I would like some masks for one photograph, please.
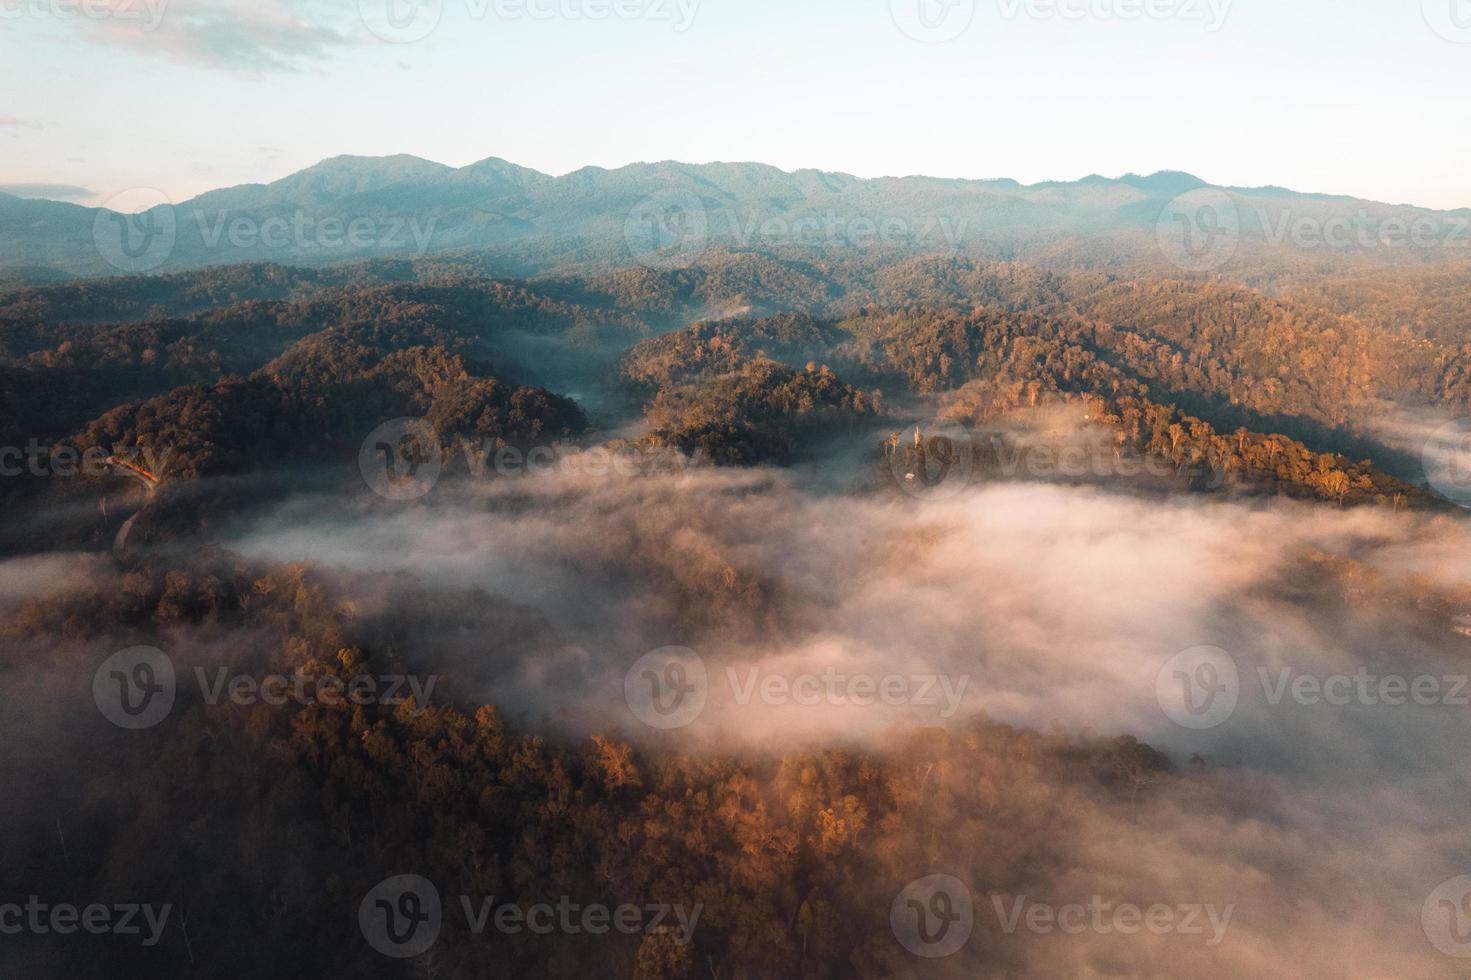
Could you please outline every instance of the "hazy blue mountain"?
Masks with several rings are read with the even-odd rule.
[[[362,195],[390,188],[406,192],[413,187],[432,185],[455,173],[453,168],[408,155],[398,155],[384,158],[341,156],[329,159],[273,183],[244,185],[208,192],[188,202],[186,206],[210,209],[265,209],[283,206],[310,208],[324,207]]]
[[[1367,214],[1375,225],[1389,218],[1432,218],[1444,237],[1454,237],[1462,216],[1274,188],[1216,188],[1192,174],[1172,172],[1025,185],[1009,179],[971,180],[913,176],[870,179],[813,170],[789,172],[758,163],[642,163],[611,170],[590,166],[556,178],[494,157],[457,169],[404,154],[385,158],[338,156],[274,182],[219,189],[137,219],[70,204],[0,195],[0,270],[7,280],[177,270],[216,264],[266,260],[316,266],[339,261],[487,250],[513,254],[526,272],[579,265],[677,264],[701,246],[761,250],[837,247],[925,253],[955,251],[1040,259],[1080,248],[1088,261],[1146,259],[1171,199],[1206,194],[1205,203],[1230,198],[1238,211],[1242,255],[1258,254],[1301,219],[1317,225]],[[1296,256],[1322,260],[1311,244]]]

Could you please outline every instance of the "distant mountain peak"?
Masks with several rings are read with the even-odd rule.
[[[453,169],[445,165],[410,154],[396,154],[381,156],[342,154],[324,159],[292,176],[299,176],[305,173],[350,170],[359,171],[368,170],[375,171],[405,169],[421,169],[433,172],[441,172]]]
[[[509,176],[515,176],[522,179],[554,179],[545,173],[513,163],[503,158],[491,156],[461,168],[460,172],[467,172],[483,174],[495,174]]]
[[[342,181],[357,182],[359,191],[370,187],[444,177],[454,172],[452,167],[407,154],[399,154],[381,157],[342,155],[329,158],[276,182],[270,186],[300,185],[323,180],[334,182]]]
[[[266,185],[246,185],[209,192],[195,200],[195,204],[214,207],[257,205],[318,206],[333,200],[388,187],[439,180],[453,173],[453,168],[408,154],[381,156],[340,155],[332,157]]]
[[[1173,197],[1194,190],[1212,185],[1189,172],[1164,170],[1146,176],[1130,173],[1120,178],[1120,182],[1144,191],[1153,195]]]

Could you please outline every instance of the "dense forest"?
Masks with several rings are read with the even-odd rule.
[[[582,642],[593,634],[626,655],[696,636],[734,661],[842,660],[832,649],[913,642],[921,660],[954,638],[979,666],[1043,672],[996,638],[1070,588],[1065,550],[1046,585],[1020,597],[1004,591],[1030,560],[973,572],[953,554],[999,552],[1019,505],[1123,508],[1122,536],[1222,519],[1284,551],[1198,618],[1225,633],[1275,602],[1303,634],[1377,623],[1415,649],[1438,650],[1471,636],[1471,598],[1423,569],[1370,559],[1400,520],[1428,540],[1448,535],[1453,508],[1373,422],[1388,411],[1461,410],[1471,401],[1471,331],[1454,299],[1469,281],[1453,269],[1353,270],[1256,282],[1170,278],[1059,253],[1030,262],[957,255],[714,249],[685,269],[560,267],[515,277],[489,252],[309,268],[242,264],[157,276],[62,281],[0,291],[0,445],[22,448],[27,465],[0,478],[0,550],[35,589],[0,591],[0,678],[26,707],[7,720],[0,897],[48,892],[169,903],[173,918],[156,946],[29,936],[4,948],[15,976],[150,977],[394,976],[457,980],[496,974],[686,978],[1105,975],[1113,953],[1045,954],[1005,934],[983,895],[1050,895],[1081,887],[1149,900],[1108,857],[1114,839],[1137,843],[1155,822],[1246,817],[1237,775],[1201,753],[1170,753],[1092,713],[1062,684],[1047,694],[1049,725],[1000,722],[1015,702],[1000,698],[952,720],[805,739],[778,731],[776,752],[733,737],[705,742],[631,725]],[[138,645],[166,650],[175,668],[346,685],[366,674],[439,678],[429,703],[212,703],[188,683],[165,722],[142,733],[110,727],[92,704],[93,673],[112,653]],[[518,903],[676,903],[701,909],[691,942],[669,927],[615,936],[477,935],[460,912],[458,895]],[[895,941],[890,905],[908,882],[943,869],[976,891],[975,933],[959,957],[930,963]],[[414,872],[445,896],[444,930],[430,952],[399,963],[362,941],[358,905],[384,878]],[[978,455],[970,496],[949,510],[907,497],[896,462],[958,449],[930,439],[941,426]],[[1130,580],[1128,546],[1077,570],[1099,594],[1144,604],[1150,621],[1171,622],[1172,574]],[[433,455],[437,484],[404,503],[377,498],[365,467]],[[682,461],[673,476],[556,467],[606,450]],[[1007,460],[1036,450],[1097,452],[1109,473],[1045,474]],[[1292,846],[1275,838],[1244,861],[1262,875],[1279,863],[1309,877]],[[408,418],[434,445],[373,444],[371,433]],[[1085,595],[1056,621],[1107,619]],[[553,461],[546,468],[485,466],[502,453]],[[60,461],[87,453],[110,462],[70,477]],[[544,710],[538,692],[564,690],[580,709]],[[885,591],[909,591],[913,621],[885,606]],[[422,576],[411,570],[427,550],[456,557]],[[840,637],[827,616],[874,615]],[[1157,888],[1173,856],[1146,863]],[[738,537],[749,526],[770,531],[774,544]]]
[[[3,880],[7,894],[35,891],[50,881],[167,897],[181,920],[158,947],[118,952],[109,973],[97,972],[94,949],[80,949],[70,965],[75,976],[277,975],[281,970],[377,975],[379,956],[349,934],[357,898],[397,868],[417,867],[444,892],[530,902],[565,894],[610,905],[656,899],[702,906],[697,942],[686,949],[661,934],[555,942],[531,934],[485,940],[451,924],[423,969],[443,977],[529,972],[571,975],[583,969],[650,980],[710,976],[889,974],[904,968],[906,954],[887,938],[887,890],[903,886],[906,868],[925,866],[938,839],[970,839],[966,863],[996,887],[1022,888],[1068,859],[1068,830],[1096,810],[1125,812],[1141,787],[1172,778],[1167,760],[1138,743],[1045,736],[989,725],[911,733],[883,755],[848,748],[770,759],[649,754],[608,736],[567,744],[515,729],[490,705],[215,707],[199,702],[178,706],[166,726],[132,741],[105,738],[63,778],[27,767],[23,790],[67,815],[61,829],[73,845],[56,848],[57,825],[38,814],[6,833]],[[369,641],[343,607],[362,586],[320,579],[298,567],[268,568],[218,556],[177,565],[149,562],[89,570],[87,582],[64,597],[26,604],[6,627],[11,644],[50,637],[44,656],[61,672],[86,671],[84,651],[114,636],[202,635],[246,629],[258,639],[233,670],[320,678],[401,669],[391,647]],[[58,953],[39,942],[10,963],[22,971]],[[96,726],[72,720],[76,737],[96,735]],[[33,669],[11,660],[6,668],[25,681]]]
[[[648,402],[650,427],[686,448],[746,436],[676,435],[675,430],[729,427],[715,405],[690,415],[702,397],[750,407],[742,386],[770,388],[744,426],[790,428],[786,417],[811,400],[871,413],[875,401],[854,392],[784,393],[774,372],[749,373],[762,356],[802,372],[810,362],[829,368],[838,383],[893,396],[932,396],[976,382],[1011,391],[1008,408],[1036,405],[1043,391],[1104,398],[1104,413],[1124,419],[1119,440],[1133,451],[1179,456],[1182,440],[1242,474],[1270,470],[1272,484],[1319,494],[1309,470],[1344,474],[1352,490],[1319,495],[1379,499],[1366,457],[1402,463],[1362,425],[1382,404],[1465,404],[1467,359],[1456,329],[1336,312],[1326,297],[1280,299],[1237,285],[1118,278],[953,258],[907,259],[866,275],[850,261],[822,268],[755,254],[730,254],[675,272],[637,271],[521,282],[484,278],[467,262],[377,263],[322,271],[246,266],[164,277],[90,281],[16,290],[0,296],[0,342],[6,354],[2,430],[10,443],[113,445],[131,439],[171,444],[181,478],[327,453],[336,432],[347,445],[385,417],[432,414],[446,440],[473,433],[499,438],[580,432],[576,421],[540,418],[531,389],[606,384],[614,359],[624,384],[592,399],[611,403],[597,427],[613,432],[620,405]],[[784,453],[792,434],[782,431],[720,458],[752,462]],[[232,438],[204,420],[223,399],[242,431]],[[179,433],[134,422],[135,417],[176,416],[188,409]],[[478,389],[458,392],[454,408],[433,392],[475,381]],[[1242,460],[1245,442],[1266,446],[1266,463]],[[716,310],[744,315],[679,324]],[[199,453],[207,451],[222,462],[200,467]],[[1129,417],[1148,414],[1148,432]],[[256,425],[271,439],[249,439]],[[1415,494],[1395,485],[1387,496]]]

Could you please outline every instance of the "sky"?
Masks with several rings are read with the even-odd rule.
[[[1435,207],[1471,207],[1471,0],[0,0],[0,190],[96,204],[133,187],[157,188],[176,202],[214,187],[275,180],[333,155],[409,153],[459,167],[493,155],[549,173],[651,160],[750,161],[876,176],[913,174],[1034,181],[1179,169],[1223,185],[1284,187]]]

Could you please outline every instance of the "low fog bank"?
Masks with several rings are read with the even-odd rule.
[[[1404,463],[1394,475],[1412,483],[1429,485],[1444,496],[1462,505],[1471,504],[1471,435],[1471,417],[1444,409],[1412,407],[1381,401],[1373,415],[1358,420],[1360,425],[1389,447],[1403,454]]]
[[[446,481],[415,503],[303,495],[267,512],[224,547],[266,560],[307,562],[350,600],[351,639],[386,646],[415,673],[444,675],[433,698],[491,702],[531,731],[543,726],[572,738],[612,730],[652,751],[783,754],[850,743],[885,753],[916,729],[989,719],[1063,734],[1134,735],[1170,753],[1176,772],[1147,776],[1136,795],[1071,788],[1079,807],[1056,826],[1032,828],[1055,859],[988,878],[1018,815],[1058,791],[1045,773],[996,779],[1014,798],[961,807],[985,788],[948,786],[944,765],[919,782],[938,812],[954,812],[963,834],[921,841],[907,827],[875,826],[862,843],[904,873],[883,888],[901,889],[909,876],[954,872],[967,883],[975,930],[961,954],[934,964],[935,975],[1033,977],[1456,977],[1455,962],[1428,944],[1421,909],[1438,884],[1471,870],[1464,815],[1470,738],[1452,686],[1471,660],[1471,557],[1466,524],[1455,518],[1277,503],[1148,498],[1029,482],[977,486],[946,500],[920,501],[903,494],[811,494],[801,472],[703,470],[632,478],[567,473],[482,482]],[[65,781],[46,744],[109,727],[90,715],[86,679],[62,683],[38,657],[10,675],[28,707],[6,724],[14,772],[54,773],[5,808],[12,814],[68,810]],[[1160,933],[1087,928],[1078,933],[1007,926],[1016,906],[1085,907],[1096,898],[1110,907],[1212,906],[1221,931]],[[642,721],[624,686],[642,656],[670,645],[690,648],[707,673],[704,709],[665,729]],[[1393,704],[1299,699],[1291,683],[1359,674],[1440,680],[1436,704]],[[1181,653],[1218,647],[1237,670],[1235,710],[1181,714],[1174,686]],[[235,663],[258,637],[185,630],[155,638],[183,663]],[[0,599],[69,587],[66,558],[0,563]],[[898,680],[896,703],[853,704],[853,679]],[[99,663],[112,649],[93,636],[82,661]],[[795,703],[805,677],[818,678],[816,703]],[[1187,682],[1218,661],[1184,661]],[[43,705],[63,703],[75,710],[59,721]]]
[[[1200,936],[1006,932],[988,882],[972,880],[977,924],[971,952],[944,965],[956,975],[1002,961],[1020,977],[1455,976],[1422,934],[1421,905],[1439,883],[1471,868],[1463,817],[1470,738],[1456,678],[1468,672],[1471,560],[1466,525],[1457,519],[1297,505],[1157,500],[1038,484],[990,485],[929,503],[902,496],[812,496],[785,473],[704,471],[631,480],[568,475],[442,488],[407,507],[298,498],[229,546],[251,555],[365,572],[407,572],[465,615],[397,609],[391,588],[363,615],[395,618],[420,631],[405,642],[421,669],[475,680],[470,694],[577,735],[611,728],[648,746],[679,751],[786,751],[856,740],[880,749],[887,734],[917,726],[959,724],[975,716],[1060,733],[1132,734],[1167,751],[1185,776],[1074,832],[1068,867],[1039,876],[1027,900],[1058,906],[1100,895],[1113,902],[1234,905],[1226,940],[1209,947]],[[660,731],[638,721],[624,696],[625,675],[646,652],[673,645],[696,650],[708,676],[705,708],[684,726]],[[1238,672],[1236,709],[1198,729],[1172,721],[1172,662],[1202,645],[1227,652]],[[787,684],[831,671],[841,677],[904,678],[915,701],[925,678],[936,704],[793,703]],[[1383,704],[1382,678],[1436,679],[1434,703]],[[1311,691],[1362,675],[1369,686],[1340,704]],[[750,679],[776,678],[789,697],[763,698]]]
[[[77,553],[53,552],[48,554],[8,559],[0,562],[0,617],[7,617],[26,600],[43,598],[73,587],[87,579],[82,567],[87,558]]]
[[[1365,762],[1406,777],[1441,769],[1464,747],[1454,706],[1356,703],[1349,705],[1302,703],[1293,685],[1366,671],[1373,691],[1382,675],[1445,678],[1466,668],[1471,640],[1457,633],[1455,614],[1471,569],[1465,527],[1457,521],[1322,507],[1150,501],[1089,490],[1025,484],[985,487],[945,501],[921,502],[904,497],[807,496],[780,473],[699,472],[621,481],[568,474],[438,489],[421,503],[397,507],[298,498],[229,546],[248,555],[368,572],[406,572],[440,590],[475,589],[538,614],[552,635],[517,638],[518,660],[498,635],[424,636],[415,653],[453,674],[465,660],[492,681],[476,697],[538,708],[544,716],[598,726],[631,722],[622,694],[624,673],[644,653],[670,645],[694,649],[709,669],[709,704],[682,735],[726,743],[809,738],[817,742],[974,715],[1045,730],[1138,735],[1173,752],[1333,781],[1360,779]],[[1200,646],[1219,647],[1237,662],[1241,702],[1229,719],[1204,731],[1181,727],[1162,710],[1157,682],[1173,657]],[[754,671],[788,680],[811,674],[935,677],[936,705],[772,704],[758,695],[737,703]],[[553,649],[564,662],[552,683],[540,658]]]

